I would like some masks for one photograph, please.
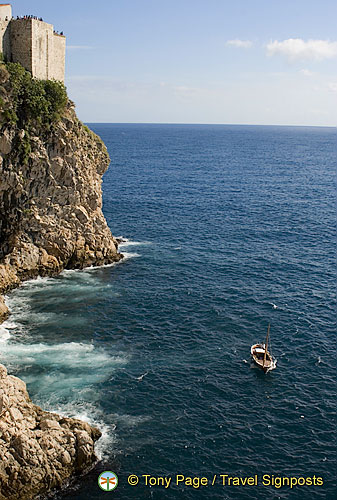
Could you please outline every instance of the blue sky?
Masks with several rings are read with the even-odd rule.
[[[59,31],[63,30],[67,38],[66,83],[70,97],[75,101],[80,118],[87,122],[217,123],[305,125],[337,126],[337,33],[336,29],[337,1],[331,0],[104,0],[93,2],[74,0],[50,2],[40,0],[18,1],[12,3],[14,15],[32,14],[42,17]]]

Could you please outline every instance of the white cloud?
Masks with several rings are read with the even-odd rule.
[[[232,39],[234,40],[228,40],[226,43],[227,46],[231,46],[239,48],[247,49],[252,47],[253,43],[252,41],[248,40]]]
[[[337,42],[332,42],[325,40],[311,40],[305,41],[299,38],[295,39],[291,38],[283,41],[273,41],[267,44],[267,53],[269,56],[278,55],[284,56],[291,62],[299,60],[314,60],[319,61],[325,59],[332,58],[337,56]]]
[[[307,69],[302,69],[301,68],[300,73],[303,75],[307,77],[311,77],[315,75],[315,73]]]

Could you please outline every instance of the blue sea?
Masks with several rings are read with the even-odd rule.
[[[94,470],[55,498],[66,500],[108,498],[108,494],[98,487],[97,478],[105,469],[116,472],[120,482],[109,498],[128,500],[156,499],[216,500],[275,499],[303,500],[336,498],[335,385],[336,279],[335,254],[336,233],[335,190],[337,132],[335,128],[189,125],[90,124],[107,145],[112,162],[103,180],[103,211],[113,234],[125,238],[119,250],[126,256],[120,264],[105,267],[63,272],[60,276],[29,281],[9,295],[6,301],[14,313],[1,328],[0,361],[6,364],[10,372],[24,378],[34,403],[62,414],[79,417],[96,425],[104,432],[96,448],[101,460]],[[277,361],[277,369],[265,374],[250,363],[250,345],[264,341],[269,322],[271,326],[271,350]],[[278,487],[273,478],[322,478],[323,485]],[[258,475],[258,485],[232,486],[222,484],[221,474],[243,478]],[[208,484],[198,488],[183,481],[176,484],[177,474],[193,478],[207,477]],[[169,488],[153,485],[160,476],[172,479]],[[131,473],[140,479],[137,486],[127,484]]]

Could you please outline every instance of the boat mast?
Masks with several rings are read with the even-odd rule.
[[[268,346],[268,342],[270,330],[270,325],[269,323],[268,328],[265,344],[265,349],[263,363],[263,368],[264,368],[266,360],[267,350]]]

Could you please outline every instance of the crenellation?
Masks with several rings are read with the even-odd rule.
[[[13,18],[10,4],[0,4],[0,49],[6,61],[18,62],[34,75],[33,76],[40,79],[55,79],[63,82],[65,71],[65,47],[66,41],[65,36],[55,33],[53,25],[45,22],[40,19],[31,17],[17,18]]]

